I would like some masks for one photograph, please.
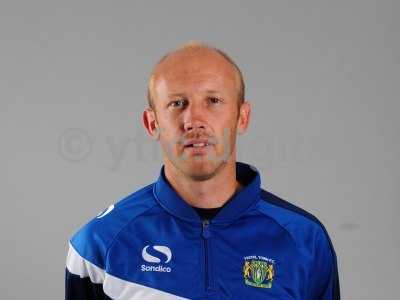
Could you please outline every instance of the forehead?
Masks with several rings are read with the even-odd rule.
[[[239,76],[234,66],[221,55],[215,51],[210,49],[185,49],[171,54],[157,65],[153,73],[149,86],[153,93],[158,94],[166,91],[169,93],[182,93],[190,91],[214,90],[216,91],[237,93],[239,88]]]

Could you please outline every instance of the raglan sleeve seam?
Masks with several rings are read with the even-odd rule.
[[[104,269],[106,273],[109,259],[109,254],[111,249],[117,240],[119,236],[131,223],[135,221],[137,217],[141,216],[143,214],[147,211],[151,209],[157,205],[154,205],[147,208],[140,213],[134,216],[130,219],[129,219],[125,225],[121,227],[121,229],[117,231],[111,239],[106,249],[104,260]]]

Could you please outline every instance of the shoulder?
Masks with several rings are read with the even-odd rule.
[[[106,209],[88,222],[75,233],[70,240],[70,245],[82,258],[98,267],[104,269],[105,265],[105,258],[110,245],[122,229],[136,218],[157,205],[153,195],[153,183],[140,189],[119,201],[111,205]]]
[[[336,253],[328,233],[323,224],[313,215],[305,210],[294,205],[265,190],[261,190],[260,196],[263,201],[259,202],[258,209],[265,215],[271,218],[288,232],[302,256],[309,262],[310,274],[315,274],[315,276],[311,276],[308,285],[308,291],[313,299],[320,299],[323,292],[330,296],[324,296],[324,299],[340,299],[338,270]]]
[[[315,257],[317,255],[316,251],[324,251],[329,256],[333,256],[335,255],[333,246],[327,230],[317,217],[303,209],[267,191],[262,189],[260,196],[263,201],[259,202],[258,208],[260,212],[272,219],[288,232],[298,247],[304,248],[311,252],[310,254]]]

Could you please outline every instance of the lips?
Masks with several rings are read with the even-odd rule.
[[[184,149],[185,152],[192,156],[192,155],[201,156],[207,155],[211,149],[215,144],[215,143],[212,139],[208,138],[201,138],[197,139],[189,139],[183,142]]]
[[[213,142],[207,139],[191,139],[184,142],[184,147],[200,148],[201,147],[210,146],[214,144]]]

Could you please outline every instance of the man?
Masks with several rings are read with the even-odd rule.
[[[141,189],[110,207],[79,230],[70,241],[66,272],[66,299],[300,299],[339,299],[339,285],[335,252],[325,229],[315,217],[260,188],[260,175],[254,167],[236,161],[236,136],[246,131],[250,118],[250,103],[245,101],[243,76],[237,65],[222,51],[203,44],[194,43],[186,45],[164,56],[154,69],[149,81],[148,91],[149,107],[144,111],[142,120],[147,133],[161,144],[164,164],[157,181]]]

